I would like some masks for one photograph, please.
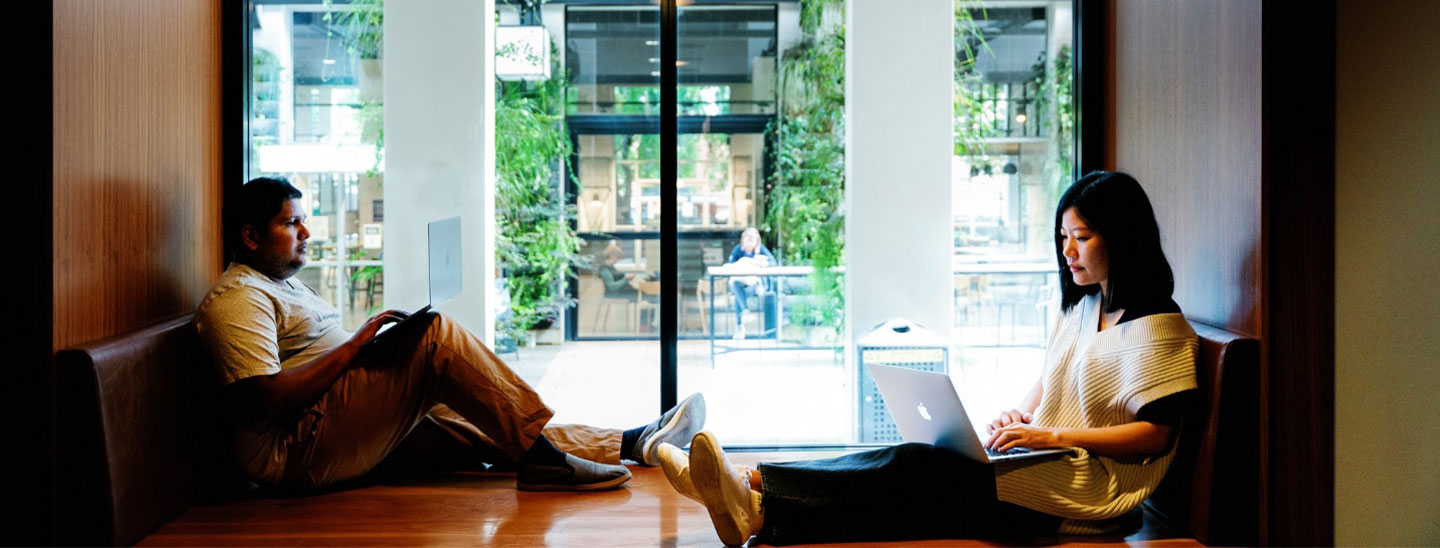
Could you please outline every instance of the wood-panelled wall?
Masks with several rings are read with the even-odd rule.
[[[1256,448],[1263,488],[1256,506],[1261,528],[1254,542],[1288,545],[1324,545],[1332,543],[1334,267],[1334,1],[1318,0],[1298,9],[1281,2],[1107,0],[1110,62],[1106,69],[1108,128],[1106,167],[1133,173],[1149,193],[1159,218],[1164,246],[1176,274],[1176,299],[1189,317],[1259,338],[1263,352],[1261,434]]]
[[[1114,145],[1110,148],[1113,168],[1133,174],[1146,190],[1156,210],[1164,246],[1176,276],[1175,298],[1188,317],[1252,336],[1261,333],[1261,122],[1260,5],[1252,2],[1155,2],[1148,0],[1118,0],[1114,12]]]
[[[54,3],[53,52],[53,350],[135,329],[165,317],[192,310],[221,270],[221,3],[208,0],[58,0]]]

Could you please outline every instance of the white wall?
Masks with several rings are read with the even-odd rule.
[[[385,246],[386,305],[412,311],[427,302],[426,222],[456,216],[462,216],[464,292],[440,309],[487,341],[493,341],[493,316],[486,306],[494,278],[494,115],[493,34],[494,0],[429,0],[412,2],[388,2],[385,7],[385,127],[386,131]]]
[[[1440,114],[1440,4],[1429,0],[1389,1],[1383,11],[1367,0],[1341,0],[1338,4],[1336,118],[1336,302],[1335,541],[1337,545],[1440,545]]]
[[[851,1],[846,4],[846,219],[846,318],[852,337],[893,316],[903,316],[927,326],[948,340],[953,314],[950,256],[952,252],[951,202],[953,13],[951,3],[929,0]]]

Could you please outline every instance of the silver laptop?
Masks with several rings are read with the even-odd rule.
[[[384,334],[405,329],[414,324],[425,323],[433,306],[439,306],[459,294],[463,288],[463,271],[461,267],[461,220],[459,216],[428,223],[427,229],[428,257],[427,261],[428,273],[428,304],[401,321],[382,327],[377,336],[371,339],[370,343],[381,341]]]
[[[977,434],[949,377],[944,374],[876,364],[867,364],[893,419],[905,441],[925,443],[950,449],[979,462],[999,462],[1067,452],[1064,448],[1038,449],[1017,448],[1003,453],[986,449],[981,438]]]

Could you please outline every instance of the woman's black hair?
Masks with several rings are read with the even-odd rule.
[[[1107,312],[1169,299],[1173,293],[1174,285],[1173,272],[1162,250],[1157,222],[1151,204],[1139,183],[1126,173],[1097,171],[1089,173],[1075,182],[1061,197],[1055,215],[1056,257],[1059,265],[1062,310],[1067,312],[1084,297],[1100,291],[1100,285],[1079,286],[1074,283],[1063,252],[1064,239],[1060,234],[1062,217],[1065,211],[1073,207],[1091,230],[1100,235],[1108,256],[1107,292],[1103,297],[1103,308]]]
[[[302,192],[283,179],[262,177],[253,179],[238,188],[225,201],[223,217],[226,223],[225,234],[233,251],[238,252],[241,248],[241,233],[244,226],[265,227],[275,215],[279,213],[287,200],[302,198]]]

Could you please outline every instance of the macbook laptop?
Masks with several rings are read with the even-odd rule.
[[[407,329],[416,324],[426,323],[432,307],[440,305],[456,296],[462,291],[461,246],[461,219],[459,216],[428,223],[427,230],[428,301],[426,305],[403,320],[383,327],[370,343],[385,340],[388,333]]]
[[[876,364],[867,364],[894,421],[905,441],[925,443],[953,450],[979,462],[999,462],[1067,452],[1064,448],[1037,449],[1018,448],[1003,452],[986,449],[968,417],[949,377],[944,374]]]

